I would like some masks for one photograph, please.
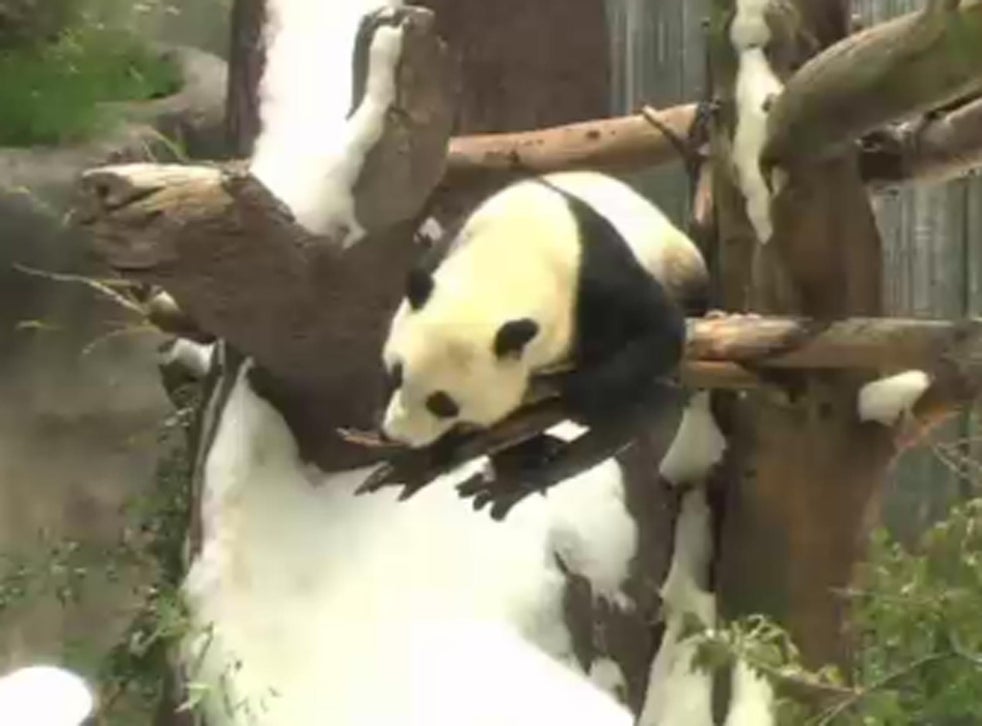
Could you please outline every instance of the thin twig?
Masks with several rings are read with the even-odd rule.
[[[136,283],[124,280],[101,280],[79,275],[67,273],[60,273],[32,268],[15,262],[12,267],[22,273],[59,282],[69,282],[82,284],[92,289],[132,312],[145,316],[145,311],[137,304],[112,288],[117,287],[124,289],[135,287]]]
[[[887,675],[852,695],[817,717],[813,722],[814,726],[827,726],[836,718],[852,708],[871,694],[886,687],[894,682],[902,679],[925,666],[938,661],[961,656],[955,651],[943,651],[921,657]]]

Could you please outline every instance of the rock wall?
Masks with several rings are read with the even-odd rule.
[[[79,172],[102,162],[143,159],[155,143],[148,126],[140,124],[119,130],[111,137],[68,149],[0,149],[0,622],[0,673],[22,663],[68,659],[76,666],[94,665],[99,654],[116,639],[133,614],[135,591],[145,579],[140,569],[126,569],[107,580],[108,554],[134,533],[133,507],[149,494],[160,451],[157,442],[158,428],[171,411],[160,384],[154,353],[161,338],[153,332],[118,334],[119,329],[137,324],[134,316],[80,284],[26,274],[17,267],[98,277],[107,275],[88,251],[86,237],[64,223]],[[214,59],[195,57],[201,72],[195,76],[195,92],[149,108],[141,121],[169,124],[184,112],[190,120],[186,127],[206,141],[214,138],[224,99],[224,71]],[[77,551],[65,553],[67,543],[78,543]],[[211,93],[200,91],[210,83]]]

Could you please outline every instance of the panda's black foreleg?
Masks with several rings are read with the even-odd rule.
[[[513,506],[531,494],[544,493],[550,488],[604,462],[631,444],[641,427],[661,410],[679,399],[678,387],[659,382],[638,391],[634,404],[622,410],[620,415],[591,428],[569,443],[547,435],[542,435],[492,456],[493,474],[490,478],[481,473],[470,478],[456,487],[461,497],[472,498],[475,509],[481,509],[490,504],[490,513],[493,519],[502,520]]]
[[[636,339],[592,365],[585,365],[567,374],[560,386],[561,395],[574,420],[591,428],[601,427],[624,416],[629,416],[635,409],[658,408],[678,402],[683,394],[679,386],[668,379],[675,376],[684,348],[684,319],[679,318],[679,326],[666,331],[654,331],[650,334]]]

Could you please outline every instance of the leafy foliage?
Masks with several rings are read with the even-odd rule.
[[[71,15],[74,19],[47,42],[22,44],[0,49],[0,107],[0,145],[19,146],[68,143],[78,141],[110,126],[119,115],[106,102],[149,99],[170,94],[180,86],[178,70],[154,53],[142,40],[126,30],[104,22],[95,13],[78,11]]]
[[[770,680],[776,694],[779,724],[817,726],[844,724],[863,726],[968,726],[982,723],[982,592],[982,498],[955,508],[947,519],[927,531],[915,551],[909,552],[882,531],[874,533],[868,562],[860,576],[864,589],[849,592],[853,607],[852,624],[858,652],[850,687],[833,667],[810,673],[802,664],[797,650],[783,628],[758,615],[702,632],[697,665],[712,669],[731,665],[738,658]]]
[[[979,614],[982,601],[982,498],[957,507],[947,519],[926,532],[915,553],[909,553],[880,532],[874,537],[870,562],[863,574],[864,590],[854,594],[855,623],[860,642],[857,681],[865,685],[880,684],[878,697],[865,706],[866,723],[898,725],[931,724],[957,726],[982,723],[982,619]]]

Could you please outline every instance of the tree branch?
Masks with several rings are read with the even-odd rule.
[[[405,274],[417,254],[410,237],[414,219],[442,175],[453,114],[455,81],[446,47],[437,37],[431,11],[408,6],[389,14],[370,16],[367,23],[398,24],[403,34],[393,96],[378,140],[364,152],[364,162],[350,190],[355,213],[368,235],[345,251],[333,236],[315,236],[296,223],[291,211],[239,163],[216,166],[124,165],[89,170],[81,181],[77,220],[94,232],[94,246],[106,262],[129,277],[162,287],[200,328],[254,357],[268,375],[265,393],[296,420],[303,455],[341,468],[364,463],[366,451],[350,446],[332,433],[341,425],[368,426],[382,395],[382,379],[378,354],[391,312],[401,296]],[[305,441],[300,428],[320,440]],[[359,43],[371,42],[371,33],[362,33]],[[316,415],[317,426],[305,420]]]
[[[446,173],[441,186],[447,189],[501,181],[518,170],[544,173],[580,167],[610,172],[629,171],[682,161],[676,149],[666,136],[639,114],[521,132],[454,137],[450,143]],[[863,180],[874,187],[913,183],[936,182],[954,178],[982,166],[982,99],[978,99],[938,116],[875,130],[862,139],[860,162]],[[696,104],[684,104],[658,112],[659,120],[684,140],[696,115]]]
[[[763,368],[903,370],[913,368],[932,368],[941,360],[956,360],[982,367],[982,319],[972,319],[956,322],[916,319],[882,318],[853,318],[837,321],[822,321],[798,318],[733,316],[691,321],[687,357],[695,361],[712,361],[748,364]]]
[[[949,111],[921,121],[908,122],[896,128],[881,130],[865,138],[860,159],[862,176],[872,186],[892,185],[911,180],[936,183],[956,178],[982,166],[982,97]]]
[[[609,171],[641,168],[665,163],[678,158],[678,153],[671,140],[642,114],[596,120],[525,132],[457,137],[451,140],[444,186],[451,187],[495,175],[506,175],[517,170],[541,173],[578,168],[586,168]],[[685,139],[696,116],[696,104],[687,104],[655,112],[659,121],[681,138]]]
[[[846,38],[804,64],[790,79],[768,115],[768,139],[760,159],[765,168],[776,165],[789,166],[828,157],[852,141],[892,121],[906,118],[982,92],[982,3],[971,0],[956,10],[915,12]]]

